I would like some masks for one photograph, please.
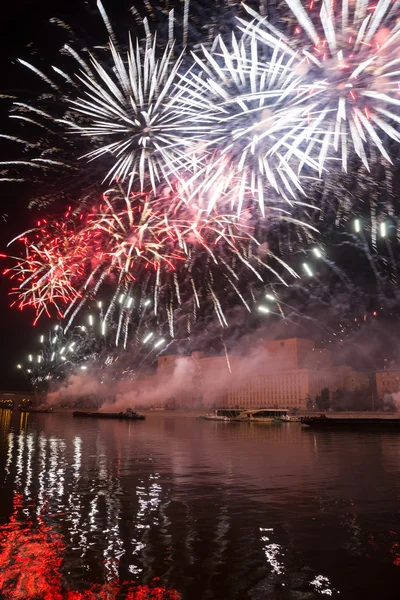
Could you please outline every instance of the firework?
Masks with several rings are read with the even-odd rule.
[[[110,47],[113,63],[112,75],[92,56],[91,63],[96,74],[96,78],[84,73],[78,77],[86,91],[85,96],[71,102],[71,109],[84,117],[84,124],[71,123],[72,127],[84,136],[92,138],[99,147],[85,155],[89,160],[111,155],[114,163],[104,178],[123,182],[127,179],[129,191],[137,177],[139,178],[141,191],[149,181],[154,191],[161,181],[168,182],[172,174],[186,167],[188,158],[185,146],[185,135],[186,119],[182,119],[181,108],[171,95],[180,64],[181,58],[173,60],[173,46],[166,48],[159,60],[157,56],[156,41],[149,38],[143,51],[137,41],[135,49],[131,42],[125,61],[111,42]]]
[[[239,213],[244,199],[250,193],[257,197],[263,215],[265,198],[271,195],[271,190],[291,201],[303,192],[298,173],[305,167],[312,172],[316,170],[318,165],[300,146],[307,124],[304,102],[309,99],[296,57],[280,51],[278,47],[271,57],[267,58],[255,35],[249,40],[237,40],[232,34],[231,51],[219,37],[217,50],[212,53],[203,47],[203,58],[193,55],[198,68],[192,69],[181,77],[179,101],[192,122],[192,129],[202,141],[197,148],[197,155],[209,154],[207,164],[199,171],[203,177],[207,189],[225,180],[225,186],[233,186],[238,200]]]
[[[62,238],[59,234],[56,240],[49,239],[49,231],[59,230],[52,225],[42,231],[34,230],[32,239],[26,234],[19,239],[26,245],[27,256],[6,272],[20,284],[12,290],[18,297],[19,306],[32,305],[39,315],[58,302],[63,304],[62,317],[68,317],[67,329],[72,324],[82,308],[105,294],[110,298],[104,309],[105,324],[119,311],[116,344],[123,335],[127,340],[132,311],[143,305],[152,297],[152,311],[154,315],[168,315],[170,336],[174,338],[174,310],[178,307],[193,315],[200,307],[202,303],[211,301],[222,326],[227,326],[220,297],[221,276],[249,311],[250,307],[242,288],[241,274],[247,280],[262,281],[267,272],[286,285],[282,269],[292,277],[298,277],[297,273],[266,245],[260,243],[257,221],[254,217],[250,200],[240,214],[230,211],[231,195],[222,196],[217,206],[225,208],[227,212],[209,211],[209,196],[197,196],[195,201],[188,186],[178,184],[172,192],[167,186],[157,194],[149,193],[125,194],[121,188],[114,188],[103,194],[102,202],[86,211],[81,208],[71,221],[64,221]],[[268,211],[268,225],[272,227],[274,222],[291,224],[312,234],[314,228],[273,202]]]
[[[334,4],[327,0],[309,3],[308,10],[300,0],[285,0],[294,17],[290,21],[288,35],[280,32],[274,26],[251,9],[246,8],[254,20],[249,24],[240,19],[244,33],[255,37],[274,51],[279,48],[290,56],[303,59],[295,71],[303,75],[303,81],[298,90],[308,89],[307,111],[308,127],[302,132],[302,141],[307,155],[316,155],[321,173],[327,164],[338,152],[343,170],[347,171],[350,157],[356,154],[367,168],[371,147],[376,148],[385,159],[390,162],[387,140],[400,142],[398,109],[400,105],[399,92],[400,80],[398,44],[400,33],[400,24],[396,18],[400,3],[383,0],[373,3],[360,0],[350,3],[345,0]]]
[[[49,222],[45,219],[37,222],[36,227],[20,235],[16,240],[23,244],[25,251],[25,258],[13,257],[17,264],[11,269],[5,269],[4,274],[9,276],[15,285],[10,292],[18,295],[17,305],[21,310],[26,306],[31,306],[35,308],[38,319],[44,311],[49,315],[48,304],[54,305],[61,317],[63,307],[79,297],[79,292],[73,282],[84,273],[92,259],[89,254],[85,254],[86,248],[76,234],[74,223],[69,210],[62,218]]]

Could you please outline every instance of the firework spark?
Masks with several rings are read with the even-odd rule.
[[[155,315],[163,313],[168,315],[171,337],[174,337],[174,310],[189,301],[191,311],[200,308],[201,300],[211,301],[222,326],[227,325],[220,296],[221,276],[249,311],[249,302],[245,297],[239,274],[247,273],[246,277],[261,282],[267,273],[287,285],[281,271],[285,270],[291,277],[297,277],[297,272],[266,246],[258,241],[257,224],[252,212],[251,203],[239,214],[230,211],[231,197],[220,198],[219,207],[225,206],[226,212],[209,211],[209,199],[207,195],[193,199],[189,187],[178,184],[172,192],[167,186],[156,195],[151,191],[147,193],[127,194],[120,188],[111,189],[103,195],[102,201],[87,211],[82,208],[60,224],[60,220],[23,235],[18,240],[24,244],[26,256],[6,272],[19,284],[11,291],[18,296],[19,308],[29,305],[35,307],[38,317],[44,312],[49,314],[51,305],[56,304],[61,317],[68,317],[67,329],[85,305],[105,294],[103,290],[111,291],[112,297],[104,311],[103,319],[106,324],[118,308],[120,315],[116,338],[126,334],[132,310],[153,295],[152,310]],[[295,218],[275,203],[268,210],[268,221],[287,222],[312,233],[313,227]]]
[[[305,88],[299,89],[308,89],[307,113],[308,125],[301,135],[306,154],[317,156],[320,172],[325,168],[327,161],[339,153],[343,171],[347,171],[350,156],[356,154],[368,168],[370,147],[375,147],[387,161],[391,161],[387,146],[388,138],[400,143],[399,122],[400,56],[398,50],[400,23],[396,18],[399,8],[399,1],[381,0],[373,2],[358,0],[350,4],[345,0],[334,4],[329,0],[311,2],[307,10],[301,0],[285,0],[293,15],[288,35],[284,35],[265,19],[248,7],[248,11],[253,18],[253,22],[247,23],[240,18],[243,32],[256,38],[274,51],[279,47],[291,57],[302,57],[301,65],[296,70],[303,75]]]
[[[73,128],[84,136],[90,137],[98,147],[85,156],[92,160],[112,154],[114,163],[104,178],[128,183],[128,191],[132,187],[135,179],[139,178],[141,191],[149,181],[154,191],[161,181],[170,181],[171,173],[176,173],[187,165],[188,158],[186,150],[185,131],[186,119],[182,118],[180,106],[173,98],[172,92],[182,58],[173,59],[173,46],[168,45],[160,59],[157,58],[156,40],[146,39],[146,44],[143,50],[137,40],[135,48],[131,41],[125,62],[123,57],[118,53],[113,43],[110,43],[110,50],[113,61],[112,75],[108,73],[102,64],[92,57],[91,63],[97,77],[91,76],[84,72],[78,77],[86,90],[85,95],[77,100],[71,100],[71,109],[84,117],[84,124],[70,123]]]
[[[239,41],[232,35],[231,51],[219,37],[218,50],[212,53],[203,47],[203,58],[193,55],[199,70],[192,69],[180,79],[180,102],[191,119],[193,129],[204,142],[199,146],[201,150],[213,156],[202,172],[207,172],[206,184],[207,188],[224,178],[236,188],[239,213],[245,196],[250,192],[257,197],[263,215],[266,196],[271,189],[290,201],[303,192],[298,173],[305,165],[311,172],[317,169],[317,163],[299,147],[307,124],[304,101],[309,99],[299,69],[299,61],[295,55],[290,56],[276,48],[272,56],[267,58],[255,35],[249,40],[245,38]]]

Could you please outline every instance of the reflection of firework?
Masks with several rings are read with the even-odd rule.
[[[45,523],[45,516],[42,511],[34,522],[28,519],[25,514],[26,508],[22,495],[14,494],[14,511],[9,522],[0,527],[0,592],[2,597],[17,600],[25,600],[29,598],[42,598],[48,600],[90,600],[98,597],[115,599],[123,593],[126,600],[180,600],[181,596],[176,590],[168,590],[159,584],[158,579],[154,579],[150,585],[136,585],[129,582],[122,583],[116,580],[100,584],[95,584],[88,590],[82,592],[65,590],[60,568],[63,561],[63,552],[65,548],[62,536],[51,527]]]
[[[397,4],[384,0],[372,3],[359,0],[334,4],[327,0],[311,2],[308,12],[300,0],[285,0],[296,20],[286,37],[266,20],[249,9],[251,16],[256,18],[249,24],[242,21],[244,30],[274,49],[282,48],[291,56],[302,57],[302,64],[297,66],[297,72],[304,74],[305,84],[308,90],[307,114],[309,123],[302,136],[308,153],[316,154],[321,170],[324,166],[326,159],[331,157],[331,150],[339,151],[343,169],[347,171],[348,157],[355,153],[367,166],[369,146],[374,146],[386,159],[391,160],[383,142],[388,137],[400,143],[400,135],[392,125],[399,124],[399,118],[392,108],[400,105],[398,95],[400,80],[399,72],[400,58],[398,51],[400,26],[396,19]]]

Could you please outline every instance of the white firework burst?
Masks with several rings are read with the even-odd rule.
[[[289,22],[290,36],[284,35],[253,10],[245,7],[254,20],[249,23],[241,20],[243,33],[256,38],[274,50],[279,48],[290,56],[302,56],[302,63],[298,72],[303,74],[308,91],[307,112],[308,126],[303,132],[303,140],[307,153],[317,157],[321,173],[327,160],[339,154],[343,170],[347,171],[349,158],[356,154],[368,169],[370,147],[374,146],[386,160],[390,161],[386,142],[389,138],[400,143],[399,125],[400,87],[400,21],[398,17],[400,4],[398,0],[379,0],[373,3],[368,0],[343,1],[335,3],[331,0],[310,1],[307,9],[301,0],[285,0],[293,15],[293,22]]]
[[[295,54],[291,57],[277,48],[267,60],[254,34],[248,44],[232,35],[232,50],[228,49],[222,39],[218,39],[218,51],[210,52],[203,47],[203,57],[194,56],[198,69],[192,69],[181,77],[179,100],[192,122],[192,132],[203,140],[196,149],[201,154],[208,153],[208,159],[203,171],[207,171],[207,178],[201,168],[195,177],[200,177],[208,188],[224,185],[234,187],[240,213],[244,197],[250,193],[258,199],[261,210],[264,215],[264,195],[273,190],[291,202],[302,188],[298,173],[306,165],[313,171],[318,166],[310,156],[301,150],[300,143],[307,125],[304,101],[308,97],[301,80],[302,76],[297,69],[299,62]],[[216,193],[213,201],[217,201]]]
[[[97,147],[84,156],[92,160],[109,155],[114,158],[114,163],[104,179],[127,181],[129,190],[135,179],[139,177],[141,190],[149,183],[154,190],[160,181],[170,181],[172,175],[187,165],[186,145],[190,143],[184,134],[185,124],[179,109],[179,105],[172,96],[178,69],[181,63],[181,57],[173,60],[173,46],[169,44],[160,58],[157,58],[156,40],[148,37],[143,50],[137,41],[135,49],[130,41],[126,62],[110,41],[110,49],[113,61],[112,73],[108,72],[94,57],[90,58],[93,68],[97,76],[91,76],[86,72],[81,72],[79,78],[86,91],[85,96],[71,102],[72,109],[83,116],[84,123],[73,122],[69,124],[83,135],[92,138]]]

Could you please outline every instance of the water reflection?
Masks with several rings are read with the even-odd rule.
[[[150,597],[181,593],[188,600],[227,599],[310,599],[328,595],[367,600],[380,597],[379,582],[384,577],[389,600],[400,575],[398,478],[400,467],[394,458],[399,456],[400,442],[396,437],[376,434],[370,436],[306,432],[296,424],[275,426],[216,423],[156,416],[143,423],[103,422],[76,422],[68,415],[31,415],[25,424],[18,415],[0,414],[0,465],[4,465],[0,503],[1,558],[4,569],[18,556],[30,556],[34,544],[41,543],[57,576],[52,585],[65,598],[75,589],[78,599],[91,589],[110,596],[137,598],[139,588]],[[37,590],[43,574],[35,562],[29,572]],[[11,531],[18,531],[19,543],[11,536]],[[8,590],[17,582],[8,577]],[[129,582],[121,592],[121,581]],[[353,578],[344,575],[351,569]]]

